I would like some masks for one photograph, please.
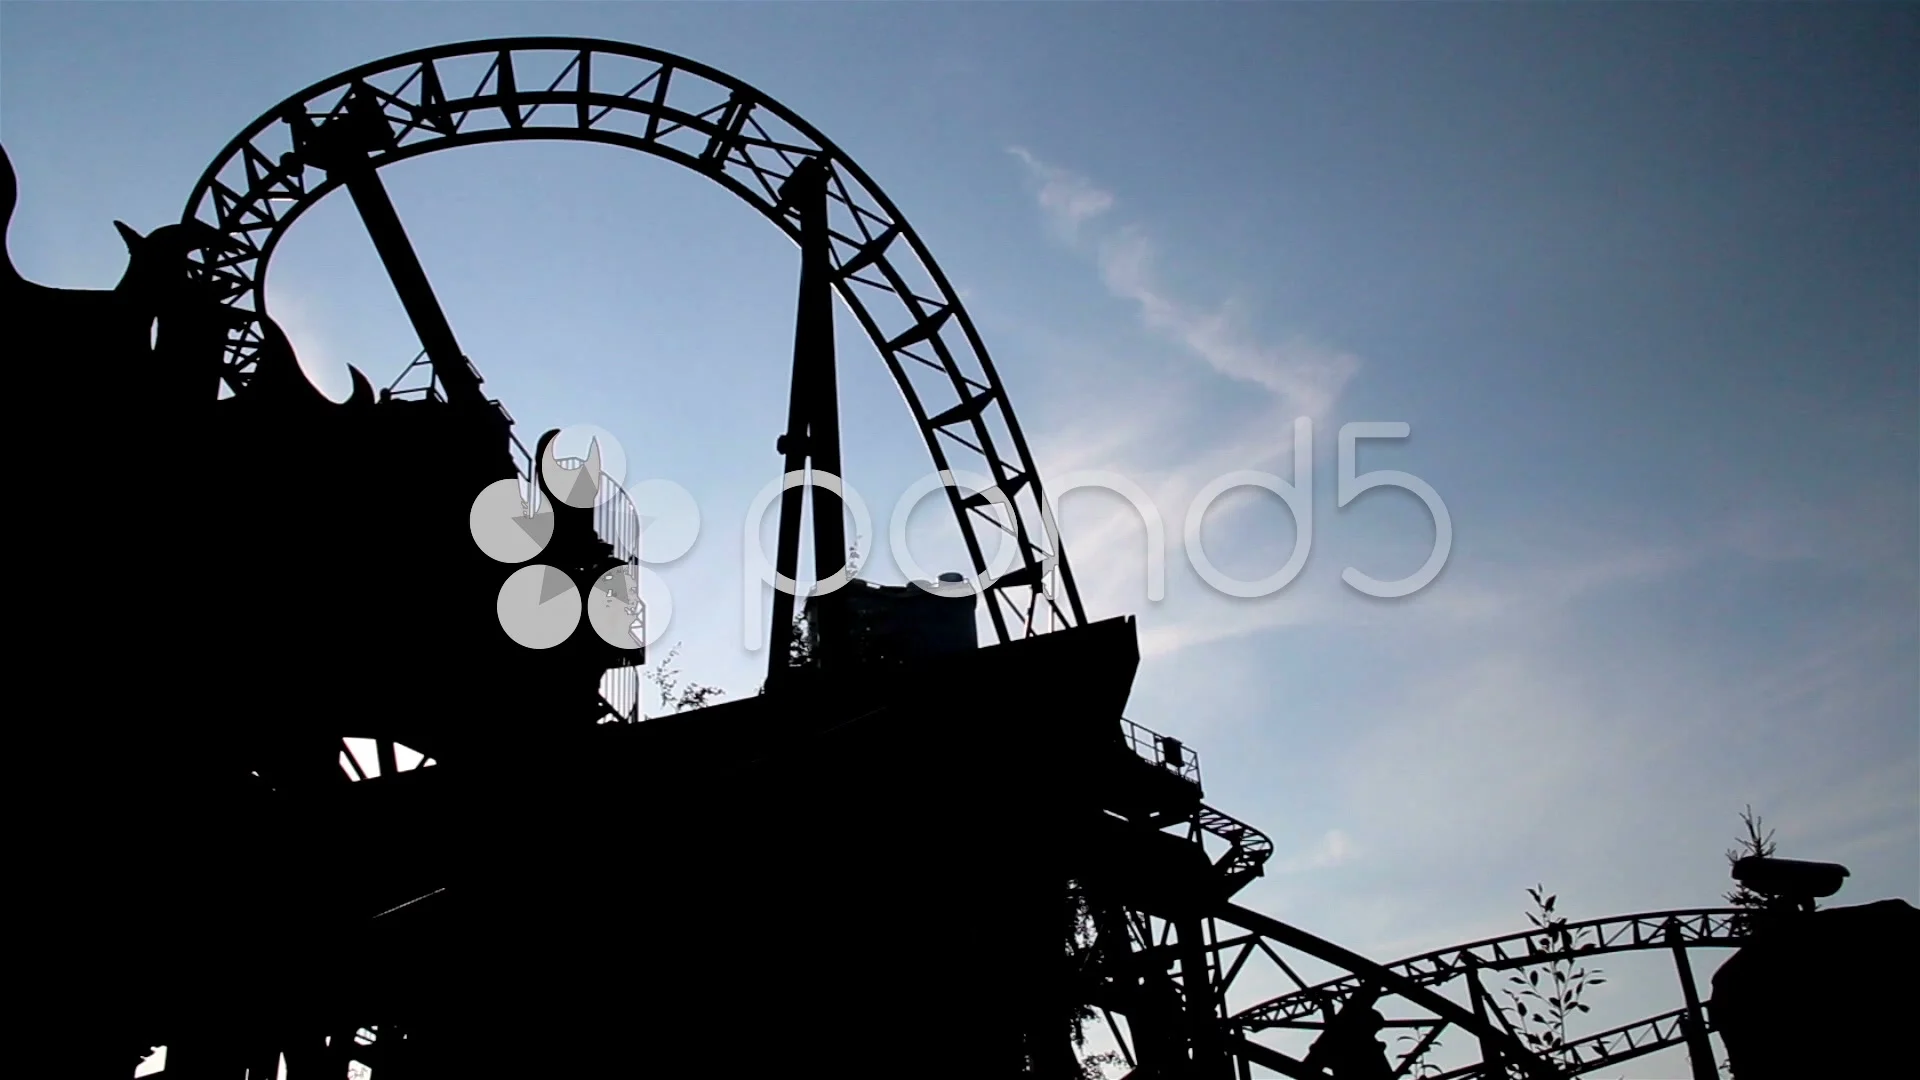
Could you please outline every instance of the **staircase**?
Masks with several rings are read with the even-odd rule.
[[[1235,894],[1250,881],[1263,873],[1264,866],[1273,853],[1274,847],[1269,837],[1250,826],[1209,806],[1201,805],[1194,820],[1197,828],[1229,842],[1229,849],[1213,864],[1221,872],[1229,896]]]

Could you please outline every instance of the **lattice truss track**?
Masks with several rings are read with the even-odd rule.
[[[387,130],[369,160],[377,167],[438,149],[509,140],[562,139],[598,142],[652,153],[703,173],[741,197],[799,243],[800,213],[781,199],[782,186],[802,162],[821,158],[828,166],[832,285],[879,351],[905,397],[943,479],[1000,640],[1085,621],[1047,498],[994,366],[958,296],[905,219],[856,164],[795,114],[746,84],[692,61],[637,46],[574,39],[534,38],[449,46],[407,54],[354,69],[294,95],[232,141],[198,183],[185,215],[223,233],[228,249],[201,252],[201,271],[236,314],[223,357],[222,394],[243,390],[264,345],[265,266],[289,225],[340,182],[309,160],[309,131],[346,116],[356,95],[373,103]],[[989,568],[978,534],[979,523],[1007,534],[1007,556]]]
[[[1577,1076],[1607,1070],[1660,1051],[1687,1046],[1691,1036],[1704,1040],[1713,1025],[1691,992],[1687,1006],[1569,1039],[1564,1045],[1540,1051],[1534,1071],[1507,1059],[1475,1030],[1491,1027],[1498,1042],[1516,1045],[1519,1037],[1495,1000],[1495,980],[1565,962],[1629,951],[1670,950],[1679,961],[1692,949],[1736,949],[1748,939],[1733,909],[1702,909],[1629,914],[1566,924],[1559,940],[1537,929],[1443,949],[1377,966],[1313,936],[1234,904],[1225,904],[1202,927],[1206,1000],[1220,1020],[1220,1051],[1237,1077],[1272,1075],[1323,1078],[1334,1076],[1323,1063],[1306,1061],[1308,1048],[1355,998],[1372,1002],[1387,1024],[1379,1034],[1395,1077],[1459,1080],[1470,1077]],[[1164,971],[1184,1003],[1193,998],[1192,974],[1180,961],[1179,928],[1170,921],[1132,910],[1126,914],[1128,967]],[[1107,1037],[1131,1070],[1140,1065],[1133,1040],[1134,1021],[1111,998],[1094,1003]],[[1262,988],[1291,984],[1289,992],[1259,1000]],[[1433,1048],[1450,1032],[1455,1053],[1440,1055]],[[1317,982],[1310,975],[1331,970],[1347,973]],[[1691,981],[1690,965],[1679,964],[1679,978]]]

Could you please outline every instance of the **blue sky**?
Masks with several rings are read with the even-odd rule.
[[[1280,854],[1246,902],[1381,959],[1518,926],[1525,886],[1545,880],[1575,916],[1713,903],[1727,884],[1722,855],[1748,802],[1778,827],[1783,854],[1848,863],[1847,901],[1920,896],[1920,87],[1920,17],[1912,8],[1684,5],[6,5],[0,9],[0,126],[22,193],[7,245],[23,274],[46,285],[109,288],[125,265],[115,217],[146,230],[177,218],[199,173],[251,119],[303,86],[378,56],[455,40],[534,32],[617,38],[676,52],[746,79],[808,118],[863,166],[913,223],[969,303],[1046,475],[1109,469],[1142,485],[1168,526],[1165,598],[1147,600],[1143,528],[1117,497],[1083,491],[1063,505],[1065,537],[1093,615],[1138,614],[1146,655],[1128,715],[1198,747],[1212,803],[1271,832]],[[530,437],[549,427],[593,423],[619,438],[633,480],[667,478],[695,495],[700,540],[661,574],[688,677],[751,694],[764,659],[741,648],[741,517],[778,468],[796,267],[792,245],[717,186],[654,159],[601,146],[482,147],[418,159],[383,174],[465,347]],[[347,362],[385,384],[418,349],[347,201],[333,198],[297,224],[273,265],[268,300],[320,384],[338,390]],[[1306,569],[1280,594],[1245,601],[1212,594],[1187,565],[1179,526],[1195,491],[1233,469],[1290,472],[1292,421],[1313,420],[1314,526]],[[927,464],[915,430],[870,346],[844,333],[840,354],[848,478],[882,519]],[[1380,492],[1335,509],[1335,430],[1352,421],[1405,421],[1411,439],[1362,445],[1359,467],[1416,473],[1446,499],[1455,543],[1439,579],[1402,601],[1363,597],[1340,583],[1343,566],[1399,578],[1426,558],[1434,526],[1412,496]],[[1241,489],[1208,516],[1207,552],[1226,573],[1258,578],[1286,561],[1295,528],[1278,500]]]

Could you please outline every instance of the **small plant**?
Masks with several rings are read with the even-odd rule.
[[[1529,939],[1529,953],[1557,956],[1549,963],[1509,977],[1513,986],[1501,988],[1509,1003],[1507,1011],[1514,1031],[1532,1051],[1547,1053],[1566,1047],[1568,1022],[1575,1014],[1592,1011],[1582,1000],[1587,988],[1605,983],[1598,968],[1590,971],[1566,954],[1580,951],[1579,935],[1568,928],[1566,918],[1556,913],[1557,898],[1538,885],[1527,890],[1535,906],[1526,916],[1540,934]]]
[[[682,644],[677,642],[647,675],[657,688],[664,709],[675,713],[704,707],[724,695],[725,691],[715,686],[693,683],[681,684],[681,674],[676,662]]]
[[[816,654],[815,642],[805,614],[795,617],[789,631],[788,652],[789,667],[811,667]]]
[[[1772,830],[1764,830],[1762,818],[1754,814],[1750,805],[1742,809],[1741,820],[1746,835],[1736,840],[1737,846],[1725,852],[1730,867],[1741,859],[1749,856],[1772,857],[1777,849]],[[1743,916],[1735,920],[1742,930],[1750,920],[1744,913],[1765,911],[1772,906],[1769,898],[1741,884],[1723,896],[1731,906],[1743,909]]]
[[[1399,1075],[1412,1077],[1416,1080],[1424,1080],[1441,1075],[1442,1069],[1430,1060],[1431,1055],[1442,1046],[1439,1039],[1435,1039],[1419,1052],[1419,1056],[1401,1065]],[[1409,1052],[1418,1045],[1419,1037],[1411,1032],[1398,1037],[1395,1041],[1401,1043],[1414,1044],[1408,1047]]]

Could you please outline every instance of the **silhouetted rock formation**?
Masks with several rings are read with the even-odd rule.
[[[1710,1013],[1726,1047],[1736,1080],[1805,1080],[1810,1077],[1879,1078],[1904,1074],[1898,1062],[1911,1056],[1904,1036],[1920,1011],[1920,983],[1916,983],[1914,964],[1920,956],[1920,911],[1901,899],[1810,912],[1785,912],[1769,915],[1756,925],[1756,939],[1730,958],[1714,975]]]

